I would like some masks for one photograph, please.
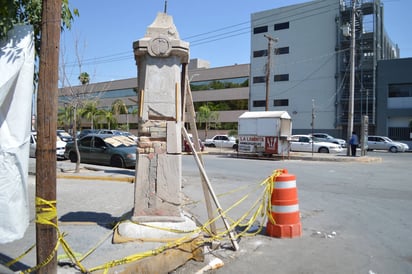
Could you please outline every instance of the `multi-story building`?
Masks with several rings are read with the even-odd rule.
[[[377,105],[376,109],[377,130],[377,134],[380,135],[388,136],[393,139],[407,141],[408,140],[412,141],[412,58],[403,58],[401,59],[384,60],[378,61],[377,70]],[[410,149],[412,146],[412,142],[410,142]]]
[[[192,59],[189,64],[188,76],[190,80],[193,101],[196,111],[200,106],[207,105],[209,109],[217,114],[217,120],[213,127],[207,132],[209,136],[216,133],[228,133],[230,130],[237,129],[237,118],[244,112],[248,110],[249,88],[249,64],[243,64],[214,68],[210,68],[207,61],[196,59]],[[77,102],[84,104],[88,101],[95,101],[98,109],[110,110],[113,104],[116,100],[120,100],[128,107],[128,114],[121,114],[116,117],[119,124],[125,125],[127,123],[130,130],[133,132],[137,129],[137,117],[132,113],[137,113],[137,78],[130,78],[128,79],[98,83],[61,89],[59,96],[59,105],[61,110],[66,106],[72,106]],[[204,131],[205,123],[198,123],[201,138],[205,138]],[[107,127],[108,124],[103,117],[98,124],[93,127]],[[91,128],[91,122],[83,118],[82,121],[82,127],[87,128]]]
[[[218,114],[219,126],[211,129],[208,134],[225,133],[237,128],[238,117],[245,111],[270,110],[287,110],[292,117],[294,134],[311,132],[312,128],[318,132],[323,131],[346,140],[348,121],[351,66],[350,62],[351,40],[350,32],[352,21],[353,3],[355,3],[356,18],[355,22],[354,111],[353,115],[354,129],[359,132],[362,115],[368,115],[369,134],[386,135],[394,139],[403,140],[408,139],[412,117],[412,93],[411,89],[412,81],[407,73],[412,67],[411,59],[399,59],[399,48],[392,43],[384,29],[383,18],[383,5],[381,0],[317,0],[304,3],[251,14],[251,63],[212,68],[207,61],[196,59],[190,61],[188,71],[193,99],[196,111],[205,104]],[[59,105],[62,107],[72,99],[74,94],[89,93],[82,98],[93,98],[99,102],[98,107],[109,110],[115,100],[120,99],[128,106],[129,115],[122,114],[117,117],[119,124],[128,123],[132,133],[137,127],[135,114],[137,109],[137,78],[121,80],[87,85],[87,89],[81,86],[60,90]],[[206,137],[203,133],[204,124],[198,124],[201,138]],[[84,120],[83,127],[91,127],[90,122]]]
[[[264,110],[266,106],[266,97],[268,97],[268,110],[287,110],[292,116],[294,133],[308,133],[313,128],[317,131],[323,131],[346,139],[348,122],[351,66],[350,67],[351,36],[352,12],[355,10],[355,64],[353,72],[355,76],[353,125],[356,130],[360,130],[362,115],[369,115],[369,133],[376,133],[376,67],[378,60],[397,58],[400,50],[392,43],[384,30],[383,17],[383,3],[379,0],[318,0],[251,14],[251,47],[252,55],[251,59],[250,110]],[[355,2],[355,9],[351,7]]]

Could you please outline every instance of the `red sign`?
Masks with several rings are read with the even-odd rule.
[[[269,137],[265,137],[266,141],[265,142],[265,153],[272,154],[276,154],[278,153],[277,149],[278,145],[278,138],[276,137],[271,136]]]

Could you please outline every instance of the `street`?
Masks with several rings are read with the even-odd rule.
[[[302,237],[291,239],[279,239],[261,235],[249,238],[243,238],[240,242],[241,251],[235,252],[211,252],[225,261],[225,266],[217,270],[216,273],[370,273],[411,273],[412,265],[412,238],[410,234],[412,223],[411,213],[412,203],[411,167],[412,153],[403,153],[369,152],[370,156],[382,157],[382,163],[334,162],[324,162],[295,160],[281,161],[269,161],[234,159],[223,157],[205,157],[205,165],[216,193],[225,193],[245,185],[259,183],[275,169],[284,168],[296,176],[303,233]],[[184,191],[193,194],[199,186],[196,182],[196,171],[190,164],[190,158],[185,157],[184,161],[186,181]],[[202,204],[191,210],[205,217],[205,208]],[[229,217],[238,218],[246,211],[242,210],[234,210]],[[221,198],[221,203],[229,206],[228,197],[233,198],[234,193]],[[181,273],[191,273],[185,269]]]
[[[410,234],[412,223],[411,213],[412,201],[411,171],[412,153],[369,152],[369,156],[383,158],[380,162],[288,160],[253,160],[234,158],[224,154],[203,156],[207,175],[223,209],[227,209],[247,194],[246,199],[227,213],[228,220],[236,220],[246,213],[254,202],[262,196],[260,183],[277,169],[285,169],[296,176],[303,236],[291,239],[280,239],[267,236],[263,233],[252,237],[242,237],[239,242],[240,250],[232,251],[229,240],[216,250],[205,249],[206,262],[190,261],[172,273],[193,273],[205,266],[213,257],[223,259],[224,265],[213,273],[384,273],[412,273],[412,238]],[[68,234],[67,240],[75,252],[84,253],[110,231],[109,224],[130,212],[133,206],[133,184],[116,181],[85,180],[61,178],[57,180],[58,215],[61,230]],[[199,170],[192,155],[183,155],[183,176],[184,210],[190,212],[202,224],[208,219],[204,201]],[[138,252],[142,244],[129,243],[113,245],[109,239],[83,262],[88,268]],[[0,260],[4,262],[19,255],[35,242],[33,217],[29,229],[22,240],[0,246]],[[35,253],[31,252],[27,257],[23,258],[14,270],[26,268],[35,264]],[[34,199],[35,176],[31,175],[29,179],[30,199]],[[74,165],[68,161],[57,161],[59,167]],[[75,273],[66,268],[60,268],[58,273]],[[132,174],[134,170],[118,170],[122,174]],[[99,173],[108,176],[114,171],[104,170]],[[219,219],[217,223],[218,231],[224,228]],[[34,205],[31,213],[34,217]],[[148,246],[153,249],[157,245]]]

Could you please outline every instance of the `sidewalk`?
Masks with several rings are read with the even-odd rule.
[[[230,157],[241,158],[255,159],[268,160],[297,160],[320,161],[359,162],[365,162],[363,163],[374,162],[380,162],[383,160],[379,157],[365,156],[360,156],[360,151],[358,150],[356,157],[348,156],[346,155],[346,151],[338,154],[318,153],[294,152],[290,152],[289,154],[281,155],[274,155],[271,157],[260,156],[255,154],[240,153],[230,148],[223,148],[207,147],[203,153],[204,154],[222,155]]]

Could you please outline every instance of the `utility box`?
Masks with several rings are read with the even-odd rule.
[[[273,155],[271,154],[282,155],[289,152],[289,142],[292,131],[292,121],[290,115],[285,111],[255,111],[251,112],[244,112],[238,119],[238,132],[239,140],[238,151],[241,153],[250,153],[262,155]]]

